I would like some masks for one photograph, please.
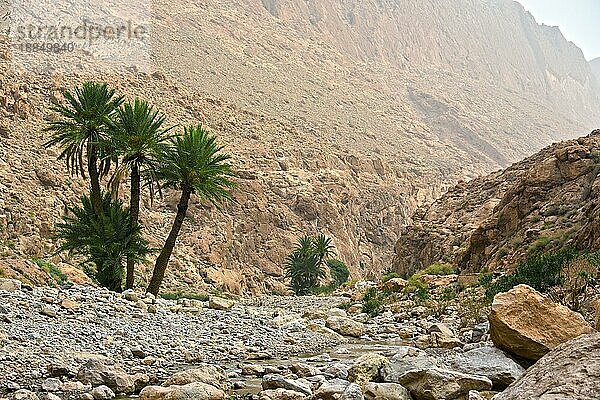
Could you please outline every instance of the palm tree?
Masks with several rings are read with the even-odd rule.
[[[327,258],[335,255],[334,247],[332,243],[330,238],[329,238],[323,234],[319,234],[313,241],[313,247],[314,251],[318,258],[318,264],[322,265],[323,261]]]
[[[236,185],[229,179],[233,174],[229,163],[230,155],[222,153],[223,147],[217,145],[216,137],[209,135],[202,125],[186,127],[183,135],[172,138],[170,144],[161,161],[161,167],[157,174],[163,183],[162,187],[179,189],[181,194],[172,228],[156,261],[152,277],[147,290],[151,294],[157,295],[164,277],[167,266],[185,217],[191,195],[195,194],[217,206],[223,201],[231,198],[230,189]]]
[[[55,237],[61,241],[57,252],[65,251],[72,255],[85,257],[83,261],[84,267],[93,264],[93,269],[85,268],[87,273],[101,285],[115,291],[121,291],[124,270],[123,265],[126,260],[144,261],[150,250],[147,242],[142,237],[138,226],[131,226],[130,221],[130,212],[120,201],[112,199],[111,194],[105,194],[102,198],[103,215],[98,217],[93,207],[90,197],[82,196],[82,205],[70,207],[62,223],[57,224]]]
[[[115,90],[109,89],[106,83],[98,83],[86,82],[81,87],[75,88],[74,93],[67,91],[63,94],[66,100],[65,104],[55,103],[51,109],[59,115],[59,120],[49,122],[45,130],[51,133],[51,138],[45,143],[46,147],[58,145],[63,149],[58,159],[64,159],[68,168],[72,174],[85,176],[84,167],[84,157],[87,161],[87,172],[90,178],[90,195],[93,208],[98,217],[102,215],[102,192],[100,186],[100,179],[107,174],[110,168],[111,159],[107,157],[106,150],[104,144],[107,137],[108,126],[110,118],[123,101],[123,96],[115,96]]]
[[[134,228],[139,223],[141,182],[144,177],[150,189],[150,196],[153,197],[154,189],[157,179],[158,159],[166,147],[167,133],[171,128],[163,128],[165,117],[146,102],[136,98],[133,103],[129,102],[125,104],[116,111],[111,121],[111,143],[114,155],[121,157],[122,163],[116,170],[111,180],[112,191],[118,194],[118,187],[124,175],[130,170],[130,210],[131,224]],[[134,277],[135,261],[133,257],[127,260],[126,281],[126,289],[132,289],[134,284]]]

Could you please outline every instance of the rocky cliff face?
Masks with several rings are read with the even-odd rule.
[[[600,130],[596,130],[588,136],[552,145],[533,156],[506,169],[466,183],[460,183],[430,206],[420,208],[413,216],[414,224],[403,231],[396,245],[395,269],[406,275],[440,260],[456,263],[462,271],[475,272],[483,270],[510,270],[533,251],[542,249],[552,251],[571,246],[586,249],[596,249],[600,244],[600,229],[596,218],[600,212],[599,194],[600,188]]]
[[[139,95],[164,109],[174,123],[204,122],[219,135],[234,155],[240,183],[235,200],[222,214],[195,199],[171,269],[170,284],[196,288],[208,280],[237,293],[257,293],[281,289],[282,261],[297,237],[305,232],[323,232],[333,237],[341,258],[349,264],[356,276],[376,274],[389,266],[400,227],[406,224],[419,203],[434,199],[460,179],[470,179],[513,162],[566,134],[588,131],[600,118],[597,84],[579,50],[567,42],[558,31],[536,25],[517,3],[502,0],[442,2],[378,1],[207,0],[201,3],[155,0],[150,41],[153,63],[147,71],[134,64],[120,72],[82,52],[57,56],[42,54],[34,65],[45,73],[33,76],[14,65],[8,42],[2,41],[0,52],[0,238],[4,269],[12,268],[14,258],[50,257],[53,245],[49,235],[65,206],[85,189],[79,180],[69,178],[52,151],[43,150],[41,127],[51,99],[60,99],[60,91],[88,79],[106,80],[128,96]],[[168,194],[165,202],[146,204],[144,227],[153,243],[159,244],[173,215],[176,194]],[[63,266],[74,264],[74,260],[56,257],[51,260]]]
[[[600,57],[599,57],[595,59],[591,61],[590,60],[590,65],[592,72],[596,78],[597,82],[600,82]]]

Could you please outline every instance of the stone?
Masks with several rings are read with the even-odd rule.
[[[61,381],[57,378],[47,378],[42,384],[42,389],[49,392],[55,392],[59,390],[60,389]]]
[[[348,370],[348,380],[357,384],[360,385],[366,384],[367,382],[380,380],[382,375],[382,369],[386,367],[389,363],[389,360],[384,356],[374,353],[368,353],[359,357]]]
[[[41,311],[40,309],[40,314],[53,318],[57,316],[57,313],[55,309],[49,306],[42,306]]]
[[[165,386],[174,385],[184,385],[195,382],[201,382],[220,388],[225,383],[226,379],[224,371],[219,367],[211,365],[205,364],[192,369],[179,372],[171,376],[164,384]]]
[[[345,310],[338,308],[334,308],[336,307],[329,309],[328,313],[327,311],[327,316],[330,317],[347,317],[347,313]]]
[[[494,347],[486,346],[467,351],[463,353],[451,353],[444,361],[450,368],[459,372],[477,375],[485,376],[491,380],[495,389],[502,390],[523,375],[526,370],[510,358],[501,350]]]
[[[281,388],[276,389],[266,390],[259,393],[259,400],[302,400],[308,398],[305,394],[298,392]]]
[[[308,396],[312,396],[312,390],[309,384],[296,380],[286,378],[281,375],[275,374],[268,374],[263,377],[262,382],[262,386],[263,390],[276,389],[280,388],[302,393]]]
[[[139,393],[139,400],[224,400],[226,396],[225,392],[213,386],[200,382],[195,382],[183,386],[175,385],[166,387],[154,386],[147,386]]]
[[[125,299],[134,303],[139,301],[141,299],[140,298],[136,292],[132,289],[126,289],[122,294]]]
[[[91,394],[95,400],[110,400],[114,398],[115,398],[115,393],[108,387],[104,385],[100,385],[102,386],[95,387],[91,392]]]
[[[467,394],[471,390],[490,390],[492,387],[492,383],[488,378],[481,376],[465,374],[440,368],[433,368],[425,370],[410,370],[399,379],[399,383],[408,389],[413,397],[417,400],[449,400],[456,399]]]
[[[231,309],[235,304],[234,300],[223,298],[224,297],[212,296],[209,299],[209,307],[212,309],[226,311]]]
[[[296,376],[301,377],[308,377],[318,375],[322,372],[317,368],[311,365],[302,363],[296,363],[291,365],[290,369]]]
[[[359,337],[363,335],[365,331],[364,324],[345,317],[340,317],[332,316],[327,318],[326,323],[326,327],[344,336]]]
[[[546,298],[529,286],[519,285],[509,291],[495,296],[492,305],[489,317],[491,338],[495,345],[511,354],[530,360],[536,361],[549,351],[557,346],[583,334],[594,332],[581,315],[572,311],[564,306],[557,304]]]
[[[24,389],[20,389],[13,393],[12,394],[9,398],[11,400],[39,400],[38,396],[34,393],[28,390]]]
[[[460,339],[458,339],[452,331],[446,324],[440,323],[435,323],[427,330],[430,335],[430,339],[429,337],[431,347],[446,348],[450,349],[456,347],[460,347],[461,345]]]
[[[368,382],[363,388],[364,395],[367,400],[412,400],[410,393],[406,388],[399,384],[395,383],[382,383]]]
[[[106,385],[116,393],[119,394],[121,393],[128,394],[134,393],[136,388],[133,377],[126,373],[125,371],[118,367],[109,365],[100,360],[95,359],[91,359],[81,366],[77,373],[77,379],[83,383],[92,385],[93,387],[102,385]]]
[[[66,298],[61,301],[61,307],[63,307],[65,309],[75,311],[79,309],[80,308],[80,304],[70,299]]]
[[[255,364],[243,364],[241,367],[241,371],[242,375],[262,376],[266,374],[265,367],[261,365]]]
[[[316,400],[360,400],[364,399],[362,392],[357,384],[340,379],[333,379],[323,383],[315,392],[313,399]]]
[[[0,290],[9,292],[13,292],[21,290],[22,284],[19,280],[13,279],[0,278]]]
[[[393,292],[401,292],[404,288],[408,282],[404,279],[400,278],[391,278],[382,284],[383,287]]]
[[[417,348],[406,346],[400,346],[396,354],[389,359],[389,363],[382,370],[382,377],[385,382],[391,382],[398,383],[403,376],[408,372],[412,370],[424,370],[438,366],[437,361],[433,358],[429,356],[424,351]]]
[[[583,335],[556,347],[544,356],[525,372],[523,376],[512,384],[504,391],[496,396],[493,400],[510,400],[517,399],[540,400],[563,399],[596,400],[600,391],[600,333]]]

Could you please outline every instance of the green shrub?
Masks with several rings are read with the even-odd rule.
[[[390,293],[379,289],[376,287],[370,287],[362,299],[363,308],[362,306],[362,311],[372,316],[376,316],[381,312],[386,298],[389,297]]]
[[[37,265],[43,270],[50,275],[53,280],[59,285],[63,285],[68,281],[68,277],[55,265],[40,259],[34,258],[31,261]]]
[[[421,275],[450,275],[455,273],[456,272],[454,268],[449,264],[443,263],[434,263],[421,272]]]
[[[389,273],[384,274],[381,279],[382,282],[388,282],[389,280],[397,278],[401,278],[401,276],[397,273],[393,272],[389,272]]]
[[[547,254],[536,254],[530,257],[518,266],[514,273],[501,277],[494,283],[489,286],[486,292],[486,297],[489,299],[493,298],[496,294],[507,291],[519,284],[526,284],[541,292],[546,292],[551,288],[562,284],[564,280],[563,277],[563,270],[567,264],[577,258],[579,254],[575,249],[569,248],[555,253]]]
[[[332,285],[336,288],[347,282],[350,276],[350,272],[348,268],[345,263],[337,259],[330,259],[326,261],[326,265],[329,267],[333,280]]]

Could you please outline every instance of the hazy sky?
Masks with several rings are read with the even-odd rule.
[[[559,26],[566,39],[573,42],[581,48],[586,58],[590,60],[600,56],[600,0],[517,0],[533,15],[538,23],[542,23],[553,26]]]

